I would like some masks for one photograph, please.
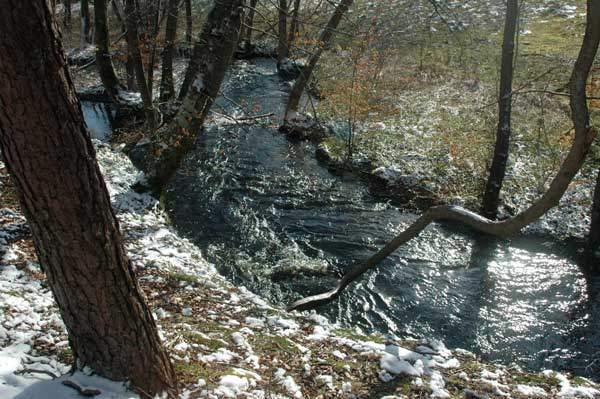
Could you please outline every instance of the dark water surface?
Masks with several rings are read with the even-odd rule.
[[[273,128],[230,124],[211,128],[204,132],[169,188],[166,201],[169,214],[179,230],[197,243],[228,277],[277,303],[285,305],[302,296],[330,289],[341,272],[355,261],[369,256],[415,218],[371,196],[363,183],[350,178],[335,177],[314,159],[314,146],[306,143],[291,143]],[[512,361],[531,369],[558,368],[589,376],[598,370],[586,367],[598,353],[600,341],[598,282],[587,284],[575,262],[575,251],[562,243],[540,238],[520,238],[488,244],[458,227],[435,225],[383,262],[378,269],[365,275],[337,300],[318,311],[334,320],[369,331],[394,333],[401,337],[434,337],[443,339],[449,347],[460,347],[480,353],[489,360]],[[277,77],[273,61],[259,60],[244,66],[230,76],[225,91],[228,97],[238,102],[244,101],[258,113],[280,112],[285,86]],[[237,112],[228,100],[220,99],[218,104],[230,113]],[[325,276],[310,276],[308,270],[334,270]],[[305,270],[305,275],[287,272],[294,269]]]

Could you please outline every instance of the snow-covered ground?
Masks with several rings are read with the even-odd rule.
[[[205,261],[199,249],[175,232],[153,198],[133,191],[130,187],[141,175],[122,152],[100,142],[95,142],[99,161],[124,233],[127,249],[157,321],[165,345],[170,352],[182,384],[182,397],[225,398],[242,398],[383,397],[387,398],[420,397],[444,398],[475,391],[493,397],[600,397],[598,387],[590,382],[550,371],[528,379],[517,368],[482,364],[469,351],[448,349],[439,341],[400,341],[396,336],[366,337],[330,324],[324,317],[313,314],[288,313],[274,308],[242,287],[234,287],[218,274],[214,266]],[[28,230],[25,219],[15,210],[1,208],[0,214],[0,397],[30,399],[79,397],[76,390],[63,384],[68,380],[83,389],[98,390],[100,399],[137,397],[121,383],[111,382],[94,375],[90,370],[69,375],[69,349],[64,327],[50,292],[28,244]]]

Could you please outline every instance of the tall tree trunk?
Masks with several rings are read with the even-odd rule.
[[[63,20],[63,25],[66,31],[70,33],[71,27],[71,18],[72,14],[71,9],[71,0],[63,0],[64,11]]]
[[[137,388],[151,396],[167,391],[172,395],[176,392],[175,373],[167,355],[162,347],[153,318],[135,278],[130,261],[126,255],[118,225],[102,175],[96,162],[95,153],[70,76],[66,58],[47,2],[32,0],[6,0],[4,10],[0,15],[0,81],[11,83],[0,85],[0,143],[7,167],[18,191],[23,210],[31,228],[38,257],[50,285],[69,335],[69,340],[78,368],[89,367],[99,375],[115,380],[128,380]]]
[[[588,249],[587,253],[590,272],[596,274],[600,274],[600,257],[598,253],[600,250],[600,170],[599,170],[595,188],[591,216],[591,222],[588,240]]]
[[[104,87],[109,96],[116,97],[121,86],[113,66],[110,54],[109,45],[109,38],[107,16],[107,5],[105,0],[95,0],[94,9],[95,40],[96,50],[96,61],[101,79]]]
[[[192,40],[193,30],[192,13],[192,9],[191,0],[184,0],[185,4],[186,22],[186,33],[185,37],[186,43],[190,46],[191,46],[193,39]]]
[[[258,2],[258,0],[250,0],[250,8],[247,14],[246,24],[244,37],[245,43],[244,42],[245,47],[245,51],[248,55],[252,50],[252,33],[255,13]]]
[[[288,57],[287,34],[287,19],[288,7],[287,0],[279,0],[278,13],[278,63],[280,64],[284,59]]]
[[[126,72],[126,79],[127,89],[131,91],[136,91],[135,78],[135,73],[134,69],[131,55],[129,51],[127,51],[125,64]],[[119,7],[117,0],[111,0],[112,9],[115,15],[121,26],[122,34],[127,34],[127,24],[126,20],[123,16]]]
[[[519,7],[518,0],[508,0],[503,38],[500,85],[499,100],[499,117],[496,136],[496,141],[493,160],[484,194],[482,205],[482,215],[490,219],[496,219],[500,198],[500,193],[505,175],[506,167],[509,155],[509,148],[511,132],[512,88],[513,75],[515,42]]]
[[[374,268],[400,246],[415,238],[430,224],[439,220],[446,220],[458,222],[480,232],[496,236],[509,236],[515,234],[544,215],[547,211],[557,205],[582,165],[597,134],[596,130],[591,126],[587,102],[586,83],[600,43],[600,2],[596,0],[587,0],[587,8],[586,29],[582,45],[570,79],[570,98],[571,116],[575,129],[575,137],[571,148],[560,169],[554,178],[547,192],[527,209],[514,217],[503,221],[493,221],[463,208],[451,206],[438,206],[430,208],[412,224],[369,259],[354,266],[344,275],[336,288],[328,292],[308,297],[295,302],[290,308],[305,309],[329,302],[339,296],[346,287],[364,273]]]
[[[150,34],[148,35],[151,47],[148,65],[147,70],[147,80],[148,90],[150,98],[153,98],[154,69],[156,55],[157,43],[157,39],[159,32],[160,26],[160,22],[161,0],[154,0],[150,3],[152,3],[151,10],[152,26]]]
[[[167,10],[168,15],[167,16],[165,38],[165,43],[162,56],[162,71],[160,89],[160,101],[165,102],[174,98],[175,92],[173,77],[173,57],[177,32],[178,14],[178,7],[181,0],[169,0]]]
[[[288,36],[288,52],[291,47],[298,33],[299,29],[299,15],[301,0],[295,0],[292,14],[292,18]]]
[[[219,91],[227,69],[230,64],[239,39],[243,9],[243,0],[221,0],[216,2],[211,10],[194,46],[192,56],[183,85],[187,90],[178,114],[170,124],[156,133],[151,139],[139,143],[131,152],[132,159],[146,172],[148,182],[155,193],[160,194],[167,182],[178,167],[182,158],[192,146]]]
[[[334,32],[337,28],[344,14],[349,8],[353,4],[353,0],[342,0],[336,8],[327,25],[321,34],[320,39],[310,59],[308,64],[302,71],[299,77],[294,84],[291,91],[286,109],[284,123],[297,113],[299,106],[301,97],[324,50],[329,45]]]
[[[155,113],[151,96],[148,90],[142,59],[139,46],[138,31],[138,27],[137,23],[139,19],[137,13],[139,10],[135,5],[134,0],[125,0],[125,16],[127,23],[127,32],[128,52],[131,58],[134,68],[137,86],[142,98],[147,126],[153,131],[156,127]]]
[[[88,0],[80,0],[80,21],[81,27],[80,31],[81,37],[81,47],[85,47],[86,45],[90,44],[90,17],[89,4]]]

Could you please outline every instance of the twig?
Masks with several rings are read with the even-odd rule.
[[[76,383],[70,380],[65,380],[61,382],[63,383],[62,384],[68,387],[75,389],[80,395],[88,397],[93,397],[101,394],[101,391],[97,389],[93,388],[83,388]]]
[[[59,376],[47,370],[35,369],[27,368],[15,372],[15,374],[45,374],[55,379],[59,378]]]

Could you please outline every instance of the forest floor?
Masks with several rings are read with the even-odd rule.
[[[425,340],[402,340],[395,336],[364,335],[344,326],[330,324],[325,318],[314,313],[289,312],[272,306],[252,293],[225,280],[190,241],[178,235],[155,199],[135,192],[130,188],[141,176],[118,145],[112,146],[96,141],[97,154],[136,274],[159,327],[161,337],[173,361],[181,384],[182,398],[388,398],[543,398],[600,398],[600,385],[583,378],[548,370],[538,373],[529,373],[514,365],[491,364],[460,348],[447,349],[442,342]],[[61,383],[70,380],[85,388],[98,388],[101,399],[138,397],[123,384],[108,381],[93,375],[91,371],[71,373],[72,357],[64,325],[37,260],[30,232],[4,165],[0,164],[0,398],[38,399],[80,397],[77,392]],[[401,76],[404,90],[401,99],[392,100],[402,105],[399,119],[388,120],[376,114],[361,134],[365,144],[363,152],[373,159],[374,170],[382,166],[399,178],[433,170],[454,173],[461,178],[453,182],[457,188],[464,181],[480,181],[478,171],[485,165],[477,163],[489,155],[486,151],[471,165],[466,157],[475,145],[478,131],[460,130],[467,126],[490,128],[488,111],[464,118],[461,109],[471,109],[483,99],[492,97],[493,82],[447,80],[442,73],[433,81],[428,74]],[[585,233],[589,187],[579,184],[584,189],[573,191],[567,202],[573,207],[553,214],[544,231],[553,230],[579,236]],[[422,137],[430,137],[434,151],[452,149],[451,156],[430,157],[434,167],[423,156]],[[526,175],[534,160],[517,164],[520,175]],[[423,135],[430,126],[447,125],[447,130],[435,130],[436,135]],[[469,203],[470,188],[452,194]],[[83,86],[96,83],[94,76],[82,72],[76,82],[92,76]],[[425,79],[430,82],[429,91],[413,92],[416,86],[422,87]],[[439,107],[430,107],[433,98],[450,100]],[[339,142],[329,141],[331,147],[338,146],[340,160],[344,151]],[[448,178],[437,185],[444,188],[454,181]],[[537,194],[536,188],[520,200],[524,201]],[[563,114],[556,126],[559,131],[565,118]],[[535,120],[530,114],[524,114],[521,120]],[[432,176],[425,176],[420,179],[428,184]],[[434,124],[426,116],[435,112]],[[518,181],[520,176],[514,173],[511,181]],[[453,101],[462,107],[453,107]]]
[[[288,312],[274,307],[242,287],[235,287],[218,274],[215,267],[205,261],[199,249],[174,231],[156,200],[147,195],[135,193],[131,187],[142,175],[122,152],[122,144],[114,147],[96,140],[97,154],[125,240],[125,244],[139,280],[157,322],[162,340],[172,358],[181,384],[182,398],[426,398],[491,398],[510,397],[589,398],[600,397],[600,386],[586,379],[552,371],[529,373],[513,365],[487,364],[464,349],[447,349],[441,341],[401,340],[395,336],[363,335],[342,326],[330,324],[325,318],[313,313]],[[78,397],[77,392],[61,383],[69,379],[84,388],[95,388],[101,392],[99,398],[128,398],[136,395],[121,384],[101,379],[88,370],[70,374],[70,365],[73,360],[64,326],[36,258],[30,232],[4,167],[0,164],[0,191],[2,202],[0,215],[0,397],[37,399],[52,397]]]

